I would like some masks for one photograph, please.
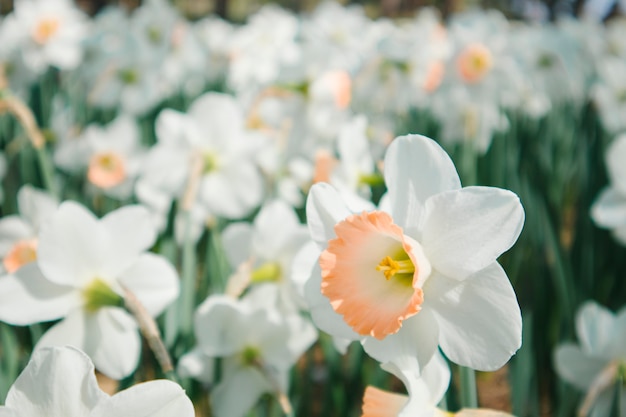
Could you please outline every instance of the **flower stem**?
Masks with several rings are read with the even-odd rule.
[[[459,367],[460,380],[460,384],[461,404],[464,408],[478,408],[477,390],[476,385],[475,372],[473,369],[466,367]]]

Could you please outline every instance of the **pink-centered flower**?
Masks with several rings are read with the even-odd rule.
[[[311,189],[307,203],[308,228],[322,253],[304,291],[314,320],[321,329],[338,338],[360,340],[368,354],[383,363],[402,357],[415,362],[420,370],[429,362],[439,346],[452,362],[482,370],[492,370],[501,367],[521,345],[521,316],[515,294],[506,274],[497,261],[497,257],[512,246],[521,232],[524,213],[518,197],[510,191],[489,187],[461,187],[459,177],[450,158],[438,144],[424,136],[410,135],[395,139],[386,151],[384,176],[388,191],[377,211],[352,213],[339,192],[326,183],[315,184]]]

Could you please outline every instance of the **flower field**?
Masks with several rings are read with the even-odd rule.
[[[219,417],[330,416],[392,417],[626,416],[626,19],[595,20],[590,1],[580,19],[562,18],[543,23],[509,19],[496,10],[469,10],[442,18],[435,9],[420,9],[408,18],[370,17],[361,6],[324,2],[301,14],[267,4],[238,24],[212,15],[190,19],[167,0],[144,0],[136,9],[108,6],[89,17],[70,0],[14,0],[13,8],[0,18],[0,405],[0,417],[86,416]]]

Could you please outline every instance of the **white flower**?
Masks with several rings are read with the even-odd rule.
[[[554,361],[556,370],[560,377],[580,390],[587,392],[587,396],[581,405],[580,415],[587,415],[591,411],[590,417],[606,417],[610,415],[613,404],[614,388],[619,373],[623,376],[626,371],[626,307],[615,314],[594,302],[590,301],[583,304],[579,309],[576,316],[576,331],[580,345],[572,343],[565,343],[558,346],[554,353]],[[617,414],[621,416],[626,415],[626,387],[622,386],[620,393],[620,409]]]
[[[109,124],[103,127],[94,124],[87,127],[81,136],[71,141],[66,142],[63,147],[56,148],[55,160],[58,165],[71,172],[83,169],[87,182],[104,194],[114,198],[127,199],[131,197],[135,180],[139,172],[145,151],[140,144],[140,135],[138,127],[134,119],[126,115],[121,115]]]
[[[156,380],[136,385],[111,396],[101,391],[96,380],[93,363],[82,351],[69,347],[43,348],[34,353],[28,364],[12,386],[8,393],[5,406],[0,406],[0,417],[47,417],[52,416],[75,417],[113,417],[122,416],[145,417],[194,417],[193,405],[181,387],[173,382],[165,380]]]
[[[306,226],[302,225],[293,209],[283,201],[275,200],[264,205],[256,217],[253,224],[242,222],[231,224],[224,229],[222,239],[226,256],[232,267],[237,270],[229,281],[229,286],[234,286],[226,292],[238,297],[249,284],[271,283],[278,286],[281,290],[281,300],[282,306],[290,310],[303,304],[293,286],[292,277],[292,262],[295,255],[302,246],[310,239]]]
[[[254,153],[262,142],[260,137],[245,128],[243,115],[234,98],[224,94],[208,93],[195,100],[186,114],[167,109],[160,113],[156,122],[156,130],[158,142],[150,151],[143,167],[138,186],[144,190],[139,194],[140,200],[148,195],[155,200],[159,195],[170,200],[182,196],[189,180],[192,162],[200,158],[202,165],[199,181],[198,200],[207,211],[213,215],[228,218],[242,218],[261,203],[263,195],[263,183],[259,172],[253,161]]]
[[[140,351],[140,340],[135,319],[122,308],[124,289],[130,290],[154,317],[179,295],[177,271],[162,257],[145,251],[154,244],[156,233],[146,209],[139,206],[127,206],[112,212],[99,221],[83,207],[73,202],[63,202],[41,229],[37,251],[37,261],[26,265],[0,281],[0,319],[14,325],[24,325],[44,321],[63,319],[48,330],[39,341],[36,347],[71,345],[85,351],[104,374],[116,379],[129,375],[137,367]]]
[[[596,201],[591,208],[591,216],[598,226],[610,229],[617,240],[626,246],[626,165],[623,164],[626,157],[626,133],[613,140],[606,153],[605,158],[610,182],[609,186],[602,190]]]
[[[518,197],[509,191],[490,187],[461,187],[459,177],[449,156],[432,140],[422,136],[411,135],[396,138],[386,152],[384,173],[388,191],[388,205],[391,215],[383,211],[363,212],[355,215],[343,204],[340,195],[326,183],[312,186],[307,205],[308,226],[313,238],[323,251],[318,266],[307,285],[307,296],[311,302],[312,317],[319,327],[332,335],[361,341],[367,353],[381,363],[405,356],[416,362],[420,369],[430,360],[438,345],[454,363],[482,370],[492,370],[501,367],[521,345],[521,315],[513,289],[504,271],[496,261],[497,257],[512,246],[521,231],[524,213]],[[320,300],[319,291],[325,296]]]
[[[26,66],[35,73],[40,74],[44,72],[48,66],[55,66],[61,69],[72,69],[78,66],[82,58],[83,51],[81,43],[87,32],[87,18],[70,0],[20,0],[15,2],[13,13],[7,17],[0,32],[0,37],[6,45],[12,46],[12,50],[21,55]]]
[[[243,417],[256,403],[263,393],[272,393],[283,398],[288,390],[289,370],[316,339],[317,335],[313,326],[297,314],[285,314],[275,309],[276,295],[275,288],[265,286],[256,288],[239,301],[227,296],[215,295],[209,297],[198,308],[195,319],[195,330],[198,346],[190,353],[181,359],[178,371],[185,375],[192,376],[209,383],[212,379],[214,358],[222,357],[222,378],[219,384],[214,387],[211,394],[212,413],[217,417]]]

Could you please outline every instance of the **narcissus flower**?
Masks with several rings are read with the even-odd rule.
[[[117,380],[128,375],[137,367],[140,353],[140,340],[136,320],[123,308],[125,291],[131,291],[151,315],[156,316],[178,295],[179,285],[177,274],[173,266],[162,257],[146,252],[156,240],[156,231],[145,208],[138,206],[127,206],[112,212],[99,220],[77,203],[64,201],[41,229],[37,251],[37,261],[23,266],[13,274],[0,280],[0,320],[16,325],[63,319],[48,330],[38,342],[36,349],[47,346],[72,345],[87,353],[101,372]]]
[[[44,348],[34,353],[29,363],[8,392],[5,406],[0,406],[0,417],[42,417],[53,416],[76,417],[112,417],[116,416],[153,417],[194,417],[193,405],[179,384],[165,380],[155,380],[136,385],[114,395],[110,396],[99,389],[91,360],[83,352],[71,347]]]
[[[306,289],[314,320],[320,328],[335,336],[361,341],[367,353],[383,363],[399,357],[410,357],[422,368],[433,357],[438,345],[452,362],[482,370],[492,370],[501,367],[521,345],[521,315],[514,291],[504,271],[496,261],[497,257],[513,245],[521,231],[524,213],[518,197],[510,191],[491,187],[461,187],[459,177],[449,156],[431,139],[416,134],[397,138],[389,147],[385,159],[385,179],[389,192],[383,204],[389,210],[352,213],[342,201],[340,194],[328,184],[317,184],[312,187],[307,204],[308,225],[313,238],[323,251]],[[321,300],[318,295],[320,291],[326,298]]]
[[[614,403],[615,385],[621,375],[622,381],[626,372],[626,308],[623,308],[615,314],[594,302],[588,301],[581,306],[576,317],[576,331],[580,345],[572,343],[564,343],[557,347],[554,354],[554,360],[556,371],[561,378],[587,394],[580,406],[579,415],[599,417],[612,415],[611,411]],[[621,399],[617,415],[626,415],[626,388],[623,384],[619,394]]]

